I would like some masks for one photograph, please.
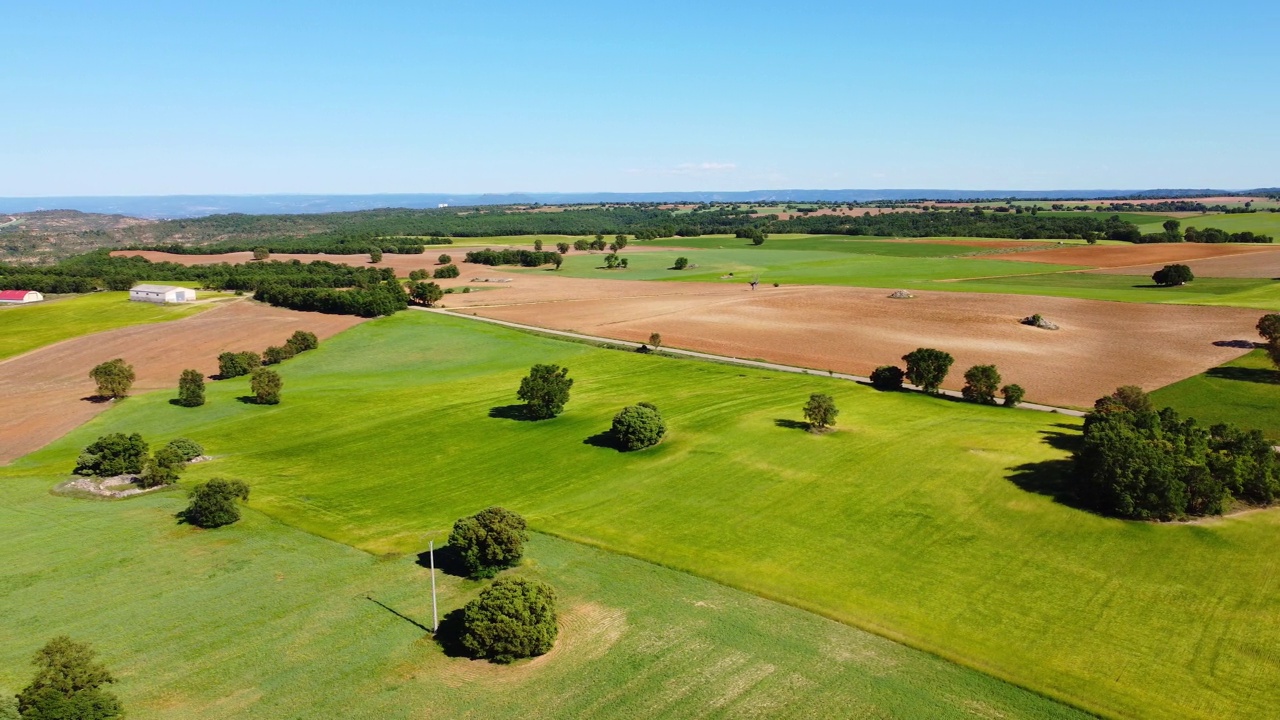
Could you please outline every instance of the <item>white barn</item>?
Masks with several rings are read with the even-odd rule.
[[[130,291],[130,301],[136,301],[158,303],[182,303],[196,300],[196,290],[177,286],[146,284],[134,286]]]
[[[0,292],[0,303],[7,304],[21,304],[39,302],[45,300],[41,292],[25,290],[6,290]]]

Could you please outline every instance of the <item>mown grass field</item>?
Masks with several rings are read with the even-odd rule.
[[[43,346],[78,336],[131,325],[168,321],[183,318],[209,308],[209,304],[163,305],[128,301],[128,292],[102,292],[22,306],[0,307],[0,359],[15,356]]]
[[[411,312],[361,325],[282,367],[284,403],[267,409],[234,401],[246,391],[242,379],[214,384],[204,409],[169,406],[167,394],[131,398],[66,438],[6,468],[0,477],[43,477],[49,487],[72,465],[79,449],[106,430],[141,431],[156,443],[181,434],[198,439],[218,460],[192,468],[186,481],[222,474],[251,481],[255,507],[299,528],[378,553],[418,551],[459,516],[496,502],[525,513],[539,530],[657,562],[857,625],[1098,712],[1121,717],[1206,718],[1266,716],[1280,696],[1280,583],[1273,561],[1280,549],[1280,511],[1267,511],[1195,525],[1154,525],[1103,519],[1058,501],[1063,461],[1079,422],[1056,415],[980,407],[908,394],[882,394],[849,383],[590,348],[451,318]],[[517,381],[534,361],[566,363],[577,383],[565,415],[540,424],[511,419]],[[656,449],[627,455],[598,444],[616,409],[639,400],[655,401],[668,417],[671,437]],[[808,392],[830,391],[841,409],[839,432],[819,438],[791,427]]]
[[[421,627],[431,625],[429,577],[413,556],[379,558],[290,528],[253,511],[233,527],[206,532],[173,523],[181,492],[116,502],[84,501],[50,496],[42,480],[4,480],[0,491],[0,692],[13,693],[30,679],[29,656],[49,637],[63,632],[92,643],[120,680],[116,687],[131,718],[484,718],[820,716],[967,718],[978,712],[994,717],[1066,719],[1082,714],[1016,687],[833,621],[678,572],[546,536],[534,535],[522,573],[551,582],[558,591],[565,625],[555,654],[534,662],[501,667],[446,656]],[[477,594],[481,584],[439,573],[441,608],[447,614]]]
[[[1266,212],[1223,214],[1210,214],[1181,218],[1183,229],[1193,226],[1199,228],[1218,228],[1232,233],[1249,231],[1259,234],[1269,235],[1280,242],[1280,213]]]
[[[1280,375],[1265,352],[1259,349],[1249,353],[1234,361],[1156,391],[1151,396],[1158,406],[1171,406],[1183,414],[1195,417],[1204,423],[1231,422],[1244,427],[1260,429],[1274,442],[1280,445]]]

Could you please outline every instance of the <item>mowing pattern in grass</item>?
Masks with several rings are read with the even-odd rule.
[[[285,366],[286,402],[270,409],[236,403],[243,381],[217,383],[199,412],[168,406],[167,395],[131,398],[64,440],[18,462],[8,472],[48,476],[67,471],[82,445],[106,430],[139,431],[157,443],[179,434],[196,440],[221,459],[191,468],[187,482],[220,474],[253,482],[253,505],[291,524],[374,551],[414,551],[443,534],[454,518],[497,502],[528,515],[535,528],[652,560],[857,624],[1110,715],[1171,718],[1266,715],[1280,696],[1280,591],[1273,563],[1280,550],[1280,512],[1270,511],[1195,526],[1138,524],[1100,518],[1057,502],[1067,445],[1076,435],[1078,422],[1047,414],[959,404],[917,395],[883,394],[848,383],[589,348],[448,317],[406,313],[362,325]],[[576,381],[566,414],[550,422],[521,422],[511,408],[519,379],[535,361],[568,365]],[[657,403],[669,424],[663,444],[639,453],[620,453],[598,442],[618,408],[644,399]],[[828,392],[842,410],[837,432],[819,437],[792,428],[810,392]]]
[[[1280,374],[1263,350],[1255,350],[1234,361],[1161,389],[1151,394],[1158,407],[1170,406],[1187,416],[1195,417],[1205,425],[1221,422],[1231,422],[1246,428],[1262,430],[1270,440],[1280,445]]]
[[[411,556],[379,559],[285,526],[252,511],[237,525],[212,532],[175,525],[172,516],[183,504],[174,493],[121,502],[78,501],[50,496],[44,481],[7,479],[0,489],[0,692],[10,694],[29,680],[29,655],[48,638],[62,632],[92,643],[121,682],[115,686],[132,718],[383,718],[460,717],[510,718],[725,717],[967,717],[1082,718],[1081,714],[1018,688],[846,626],[678,572],[544,536],[533,537],[523,573],[551,582],[560,593],[563,624],[558,648],[545,658],[505,668],[444,655],[424,630],[432,620],[427,572]],[[481,585],[440,573],[441,608],[448,614],[475,595]]]
[[[128,301],[128,292],[104,292],[25,306],[0,308],[0,359],[15,356],[46,345],[82,335],[126,326],[180,319],[209,308],[209,304],[168,306]]]

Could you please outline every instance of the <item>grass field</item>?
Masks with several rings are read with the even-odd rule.
[[[253,506],[302,529],[375,552],[417,552],[430,538],[441,539],[454,518],[495,502],[525,513],[537,529],[661,563],[876,631],[1053,696],[1114,716],[1172,718],[1266,715],[1280,696],[1280,581],[1274,571],[1280,512],[1270,511],[1196,525],[1154,525],[1102,519],[1057,501],[1063,457],[1079,422],[1049,414],[981,407],[904,394],[881,394],[849,383],[596,349],[412,311],[365,324],[284,365],[284,404],[269,409],[234,402],[246,389],[241,379],[212,385],[209,406],[193,410],[168,405],[169,394],[131,398],[73,434],[0,472],[0,478],[42,476],[49,487],[71,466],[79,449],[105,430],[140,431],[157,442],[182,434],[203,442],[219,460],[192,468],[187,481],[218,475],[246,478],[254,487]],[[533,361],[567,363],[577,383],[567,413],[553,421],[532,424],[510,418],[517,380]],[[669,418],[670,439],[651,451],[627,455],[597,445],[616,409],[639,400],[655,401]],[[832,392],[841,410],[839,432],[818,438],[791,427],[808,392]]]
[[[1280,213],[1264,212],[1255,213],[1225,214],[1212,214],[1189,217],[1181,219],[1183,229],[1192,226],[1203,229],[1209,227],[1218,228],[1232,233],[1249,231],[1259,234],[1269,235],[1280,242]]]
[[[115,686],[132,718],[370,718],[740,717],[745,715],[967,718],[978,712],[992,717],[1079,718],[1081,714],[1008,684],[841,624],[675,571],[545,536],[533,536],[526,565],[518,571],[551,582],[560,594],[565,627],[556,653],[534,663],[503,668],[445,656],[416,623],[430,626],[429,577],[413,556],[378,558],[291,528],[252,511],[236,526],[210,532],[175,525],[172,515],[183,505],[179,492],[120,502],[77,501],[48,495],[45,482],[7,480],[0,490],[0,691],[12,692],[29,680],[29,655],[47,638],[62,632],[92,643],[121,681]],[[442,610],[448,613],[476,594],[480,584],[439,574]]]
[[[1194,282],[1178,287],[1159,287],[1143,276],[1069,272],[1059,273],[985,278],[950,283],[945,287],[919,287],[925,289],[1034,295],[1128,302],[1191,304],[1243,307],[1263,309],[1280,309],[1280,284],[1268,279],[1254,278],[1197,278]]]
[[[1275,443],[1280,444],[1280,375],[1264,351],[1259,349],[1225,365],[1161,389],[1151,395],[1159,407],[1170,406],[1184,414],[1195,417],[1204,424],[1231,422],[1244,427],[1260,429]]]
[[[131,325],[168,321],[183,318],[209,308],[209,304],[193,304],[168,306],[128,301],[128,292],[103,292],[23,306],[0,307],[0,359],[15,356],[46,345],[70,338]]]

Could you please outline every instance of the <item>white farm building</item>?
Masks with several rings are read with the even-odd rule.
[[[146,284],[134,286],[130,291],[130,301],[136,301],[158,303],[182,303],[196,300],[196,290],[177,286]]]
[[[43,301],[44,297],[40,292],[25,290],[6,290],[0,292],[0,303],[9,304],[23,304]]]

